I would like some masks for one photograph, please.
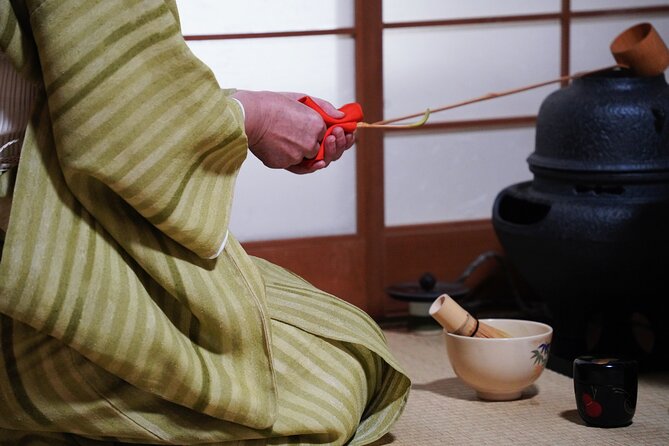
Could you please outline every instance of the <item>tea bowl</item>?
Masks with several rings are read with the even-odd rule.
[[[552,327],[546,324],[534,321],[515,319],[481,319],[480,322],[505,331],[511,337],[505,338],[486,338],[461,336],[444,331],[448,358],[455,373],[465,384],[474,389],[480,399],[492,401],[507,401],[521,398],[523,390],[530,386],[542,374],[548,360],[553,331]]]

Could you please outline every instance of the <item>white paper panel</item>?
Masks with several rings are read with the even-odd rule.
[[[515,129],[468,132],[444,132],[424,134],[388,134],[385,138],[385,220],[387,226],[391,226],[487,218],[491,218],[493,201],[498,193],[506,186],[532,178],[526,159],[534,149],[534,128]]]
[[[472,0],[466,1],[457,0],[383,0],[383,19],[385,23],[461,18],[488,16],[545,13],[554,13],[560,11],[560,0],[503,0]]]
[[[633,8],[649,6],[668,6],[669,2],[666,0],[571,0],[571,7],[572,11],[607,9],[626,8]]]
[[[326,29],[352,27],[354,22],[353,0],[255,0],[233,1],[209,0],[177,0],[180,12],[183,33],[187,35],[206,34],[224,34]]]
[[[437,28],[405,29],[385,30],[384,61],[385,118],[394,118],[476,97],[492,92],[498,92],[559,77],[560,31],[558,22],[538,22],[533,23]],[[560,85],[556,84],[515,95],[471,105],[433,115],[433,120],[475,119],[516,115],[535,115],[544,97]]]
[[[651,23],[665,42],[669,43],[669,17],[665,15],[652,17],[648,16],[634,16],[630,18],[613,17],[590,19],[582,19],[574,20],[572,24],[571,51],[571,68],[572,72],[586,71],[615,64],[615,61],[610,51],[610,44],[615,37],[628,28],[638,23],[647,21]]]
[[[315,174],[298,176],[283,170],[277,171],[266,168],[250,154],[239,176],[233,209],[231,228],[234,234],[243,241],[354,233],[356,229],[355,153],[351,150],[326,169]],[[355,99],[353,63],[354,57],[354,41],[350,38],[331,36],[313,36],[273,39],[250,39],[227,41],[193,41],[188,43],[196,55],[212,68],[222,87],[258,90],[297,91],[324,98],[338,106]]]
[[[354,48],[354,39],[337,36],[306,36],[302,37],[270,38],[210,41],[188,41],[190,49],[213,70],[222,87],[244,89],[306,92],[313,95],[322,97],[334,103],[349,102],[355,99]]]
[[[354,146],[339,160],[325,169],[310,175],[295,175],[283,170],[268,169],[251,154],[242,167],[238,180],[230,228],[237,238],[244,241],[292,238],[327,235],[351,234],[356,231],[355,149]]]

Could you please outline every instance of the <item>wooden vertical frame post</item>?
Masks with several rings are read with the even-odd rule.
[[[384,317],[384,254],[385,248],[384,225],[384,174],[383,133],[378,130],[368,130],[362,129],[358,132],[356,153],[357,209],[357,231],[365,243],[365,279],[368,302],[366,310],[372,317],[379,318]],[[355,0],[355,35],[356,91],[357,101],[362,105],[367,123],[383,119],[383,53],[382,49],[383,35],[382,0]]]
[[[570,66],[570,52],[571,18],[571,0],[562,0],[561,4],[560,25],[561,40],[560,57],[560,76],[565,76],[570,74],[571,67]],[[568,85],[569,81],[565,81],[561,82],[563,87]]]

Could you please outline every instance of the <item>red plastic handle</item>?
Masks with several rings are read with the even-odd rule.
[[[340,118],[334,118],[323,111],[323,110],[310,96],[306,96],[299,99],[299,101],[319,113],[323,119],[327,127],[326,132],[321,143],[319,152],[313,159],[305,159],[300,165],[305,167],[309,167],[324,158],[324,142],[326,137],[330,135],[335,127],[341,127],[347,133],[351,133],[355,131],[357,127],[357,123],[363,121],[363,116],[362,107],[357,103],[352,103],[346,104],[338,109],[344,113],[344,116]]]

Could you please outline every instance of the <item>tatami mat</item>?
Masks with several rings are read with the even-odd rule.
[[[405,412],[388,434],[375,444],[423,446],[434,445],[605,445],[648,445],[669,446],[669,373],[655,373],[640,376],[637,408],[632,424],[621,428],[607,429],[587,427],[577,414],[571,378],[547,369],[534,385],[527,389],[521,400],[506,402],[485,402],[477,399],[474,391],[464,385],[455,375],[448,362],[442,333],[420,334],[397,330],[385,330],[390,347],[411,378],[413,386]]]

